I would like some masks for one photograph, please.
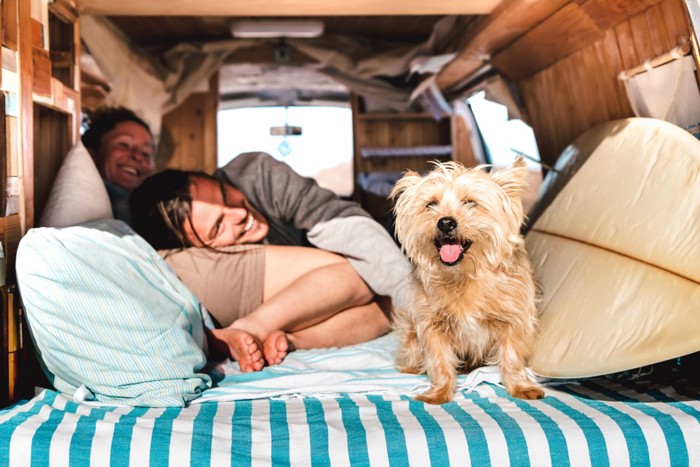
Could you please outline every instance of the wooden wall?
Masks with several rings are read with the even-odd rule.
[[[662,0],[604,31],[604,36],[593,43],[529,77],[516,81],[522,94],[529,122],[534,129],[543,161],[552,164],[564,148],[583,132],[599,123],[614,119],[634,116],[628,101],[623,83],[618,78],[619,73],[670,50],[690,35],[689,20],[682,0]]]
[[[217,169],[217,118],[219,102],[219,77],[217,72],[209,81],[209,92],[201,92],[192,94],[177,108],[165,115],[162,122],[162,134],[156,158],[157,171],[166,168],[174,168],[212,173]]]

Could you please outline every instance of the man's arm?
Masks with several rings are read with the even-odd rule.
[[[341,199],[333,192],[319,186],[313,179],[301,176],[286,164],[265,153],[247,153],[237,157],[215,173],[218,178],[228,181],[241,190],[255,207],[268,218],[278,219],[299,229],[309,231],[315,224],[339,217],[360,216],[371,216],[356,203]]]

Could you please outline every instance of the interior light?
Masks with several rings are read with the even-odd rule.
[[[312,38],[321,36],[324,30],[324,26],[322,22],[317,20],[241,20],[232,23],[230,29],[233,36],[239,38],[277,38],[281,37]]]

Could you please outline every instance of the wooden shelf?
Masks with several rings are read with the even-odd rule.
[[[62,112],[70,114],[80,113],[80,100],[79,93],[70,87],[66,86],[55,78],[51,78],[51,95],[47,96],[34,93],[33,98],[34,103],[43,105]]]
[[[360,152],[362,158],[381,158],[394,157],[398,158],[415,157],[449,159],[451,155],[452,151],[451,145],[423,145],[419,146],[372,147],[363,147]]]
[[[434,117],[428,113],[362,113],[357,116],[362,120],[426,120],[435,121]]]

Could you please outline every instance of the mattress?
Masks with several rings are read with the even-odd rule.
[[[637,378],[620,377],[596,378],[546,384],[546,398],[534,402],[510,398],[499,384],[482,380],[460,385],[453,402],[438,406],[416,402],[411,396],[426,386],[425,376],[399,374],[385,365],[392,357],[384,351],[392,345],[390,337],[347,348],[295,352],[281,366],[252,374],[236,373],[234,364],[223,370],[219,366],[219,392],[182,408],[120,407],[77,402],[60,393],[43,388],[33,399],[0,411],[0,465],[190,465],[526,465],[700,465],[700,397],[697,389],[653,383]],[[277,396],[261,391],[248,396],[244,393],[255,385],[279,390]],[[231,386],[228,397],[221,396]]]

